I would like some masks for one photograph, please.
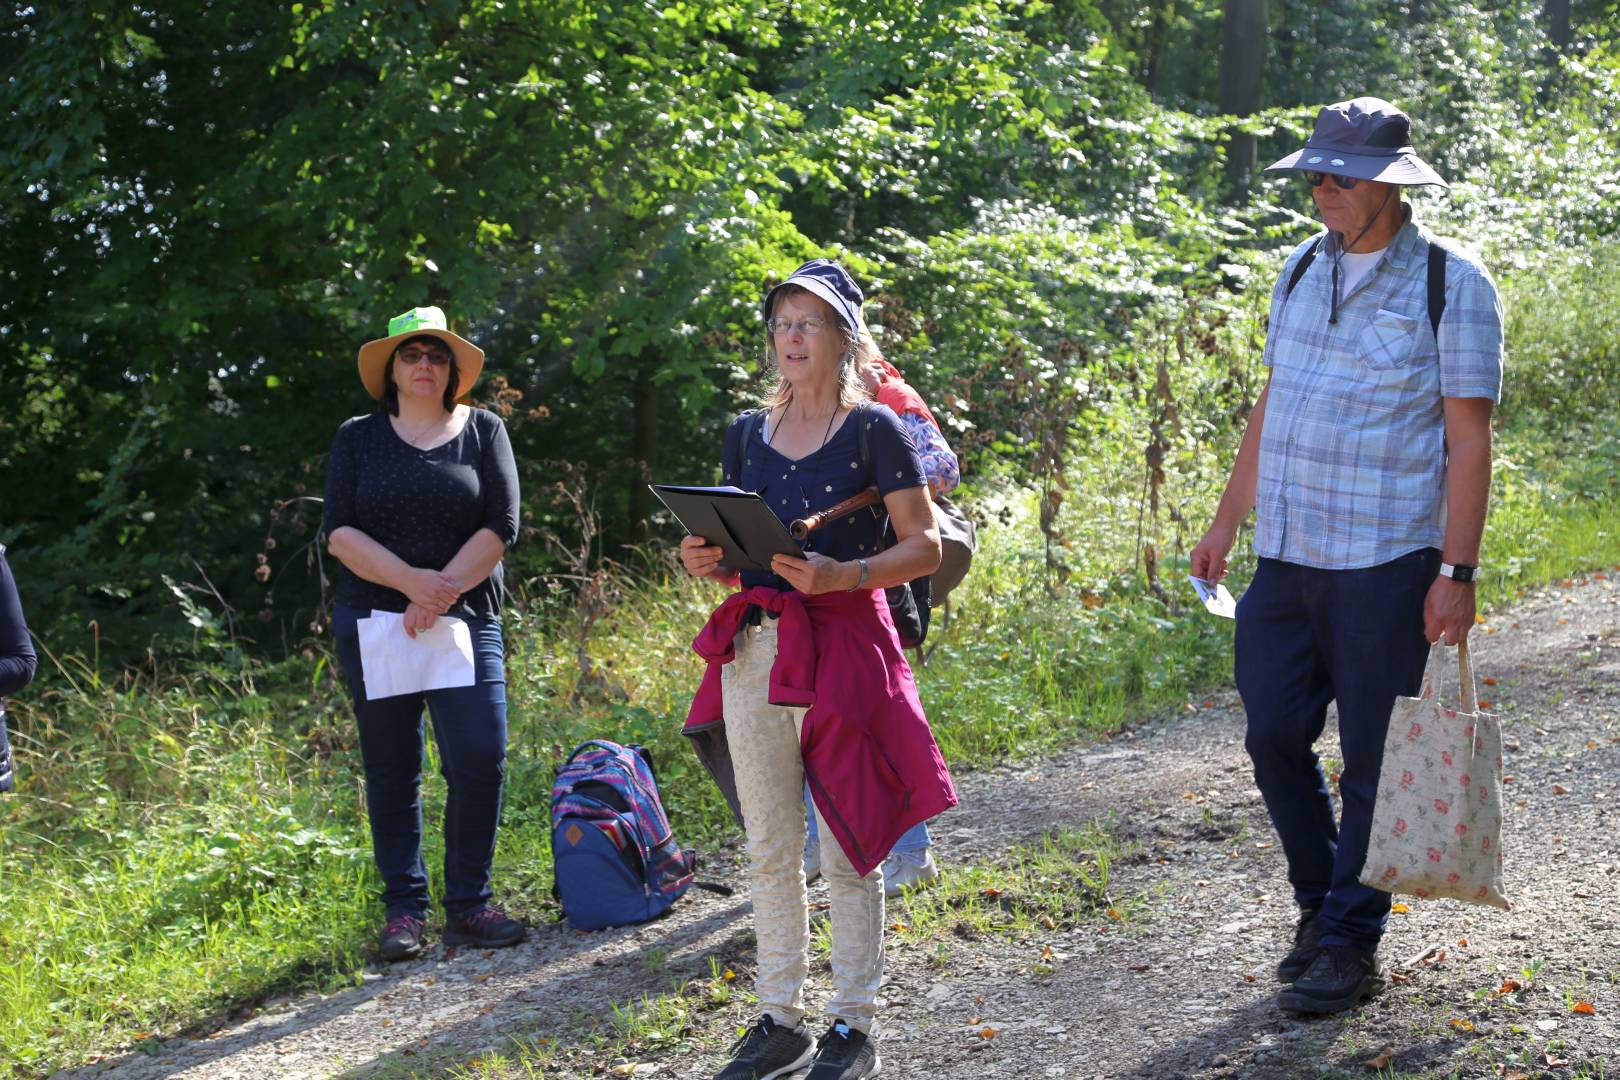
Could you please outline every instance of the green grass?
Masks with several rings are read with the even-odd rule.
[[[107,677],[74,658],[48,662],[49,681],[11,704],[22,786],[0,809],[0,1076],[33,1075],[195,1026],[278,991],[348,984],[364,962],[379,918],[348,702],[319,648],[270,666],[205,641],[183,670],[145,669]],[[1164,448],[1165,482],[1155,489],[1144,482],[1142,436],[1165,403],[1144,392],[1119,395],[1090,420],[1095,436],[1071,452],[1051,535],[1041,533],[1036,492],[980,479],[984,547],[916,677],[945,755],[958,769],[1036,754],[1156,711],[1179,708],[1229,679],[1231,623],[1206,615],[1183,584],[1184,557],[1214,505],[1238,430],[1220,403],[1251,329],[1237,323],[1208,356],[1170,371],[1167,385],[1188,421]],[[730,815],[678,732],[702,666],[687,645],[719,593],[676,572],[665,547],[637,554],[609,575],[609,604],[583,632],[568,588],[544,591],[509,620],[511,745],[506,811],[495,875],[501,898],[532,920],[551,919],[548,802],[553,765],[579,740],[603,734],[651,747],[682,842],[705,847],[734,833]],[[1620,563],[1620,412],[1590,389],[1613,384],[1614,342],[1581,334],[1569,309],[1541,303],[1516,320],[1480,597],[1485,618],[1530,585]],[[913,923],[1059,918],[1050,910],[930,912],[921,897]],[[430,756],[425,787],[427,860],[438,865],[443,786]],[[1579,280],[1609,296],[1609,258]],[[1238,553],[1233,590],[1242,589],[1250,561]],[[1568,382],[1543,377],[1554,359]]]

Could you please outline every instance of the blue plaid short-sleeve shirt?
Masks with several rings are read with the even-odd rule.
[[[1427,316],[1427,260],[1430,235],[1409,217],[1372,271],[1340,301],[1337,324],[1329,324],[1332,262],[1338,253],[1338,236],[1330,233],[1290,296],[1285,284],[1311,240],[1300,246],[1289,259],[1273,292],[1264,361],[1272,369],[1259,453],[1254,548],[1258,555],[1316,568],[1347,569],[1375,566],[1422,548],[1442,546],[1445,515],[1444,397],[1500,399],[1503,356],[1503,307],[1494,282],[1477,259],[1451,248],[1447,260],[1446,303],[1437,339]]]

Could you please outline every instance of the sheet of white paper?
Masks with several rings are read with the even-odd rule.
[[[475,685],[476,680],[470,631],[464,620],[446,616],[439,617],[432,628],[417,633],[414,639],[405,634],[402,614],[374,610],[371,616],[357,621],[365,688],[368,699],[372,700],[428,690]]]
[[[1207,610],[1218,616],[1235,619],[1235,600],[1223,584],[1211,583],[1204,579],[1189,575],[1190,580]]]

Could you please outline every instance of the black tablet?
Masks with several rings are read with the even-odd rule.
[[[787,529],[757,494],[732,487],[703,487],[654,484],[649,487],[686,529],[689,534],[703,537],[708,543],[722,547],[722,565],[735,569],[771,570],[771,559],[776,553],[803,557],[803,550],[791,537]]]

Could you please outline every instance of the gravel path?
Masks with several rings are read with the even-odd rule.
[[[1035,764],[976,772],[961,778],[962,804],[935,827],[942,863],[993,863],[1009,844],[1101,819],[1142,853],[1113,867],[1112,895],[1127,916],[1016,938],[949,938],[891,950],[879,1031],[886,1075],[928,1077],[1280,1078],[1375,1075],[1364,1063],[1386,1052],[1398,1075],[1446,1077],[1615,1077],[1620,1058],[1620,592],[1601,574],[1535,592],[1475,632],[1476,665],[1504,722],[1510,810],[1503,835],[1511,914],[1444,901],[1410,901],[1410,913],[1393,915],[1381,955],[1393,982],[1351,1016],[1301,1021],[1277,1010],[1272,966],[1288,944],[1294,914],[1282,859],[1241,747],[1242,715],[1233,693]],[[611,1006],[710,975],[711,960],[748,974],[753,945],[746,900],[692,891],[669,917],[652,925],[579,936],[559,924],[536,929],[527,945],[497,953],[434,951],[422,961],[366,971],[363,985],[336,994],[274,1002],[206,1037],[149,1043],[143,1053],[59,1076],[134,1080],[435,1074],[519,1038],[568,1046],[540,1076],[712,1077],[745,1004],[708,1008],[694,992],[691,1019],[669,1040],[599,1051],[590,1035],[610,1028]],[[711,860],[709,877],[737,881],[737,853]],[[824,965],[817,966],[808,998],[821,1003],[829,992]],[[1524,989],[1495,995],[1509,977]]]

